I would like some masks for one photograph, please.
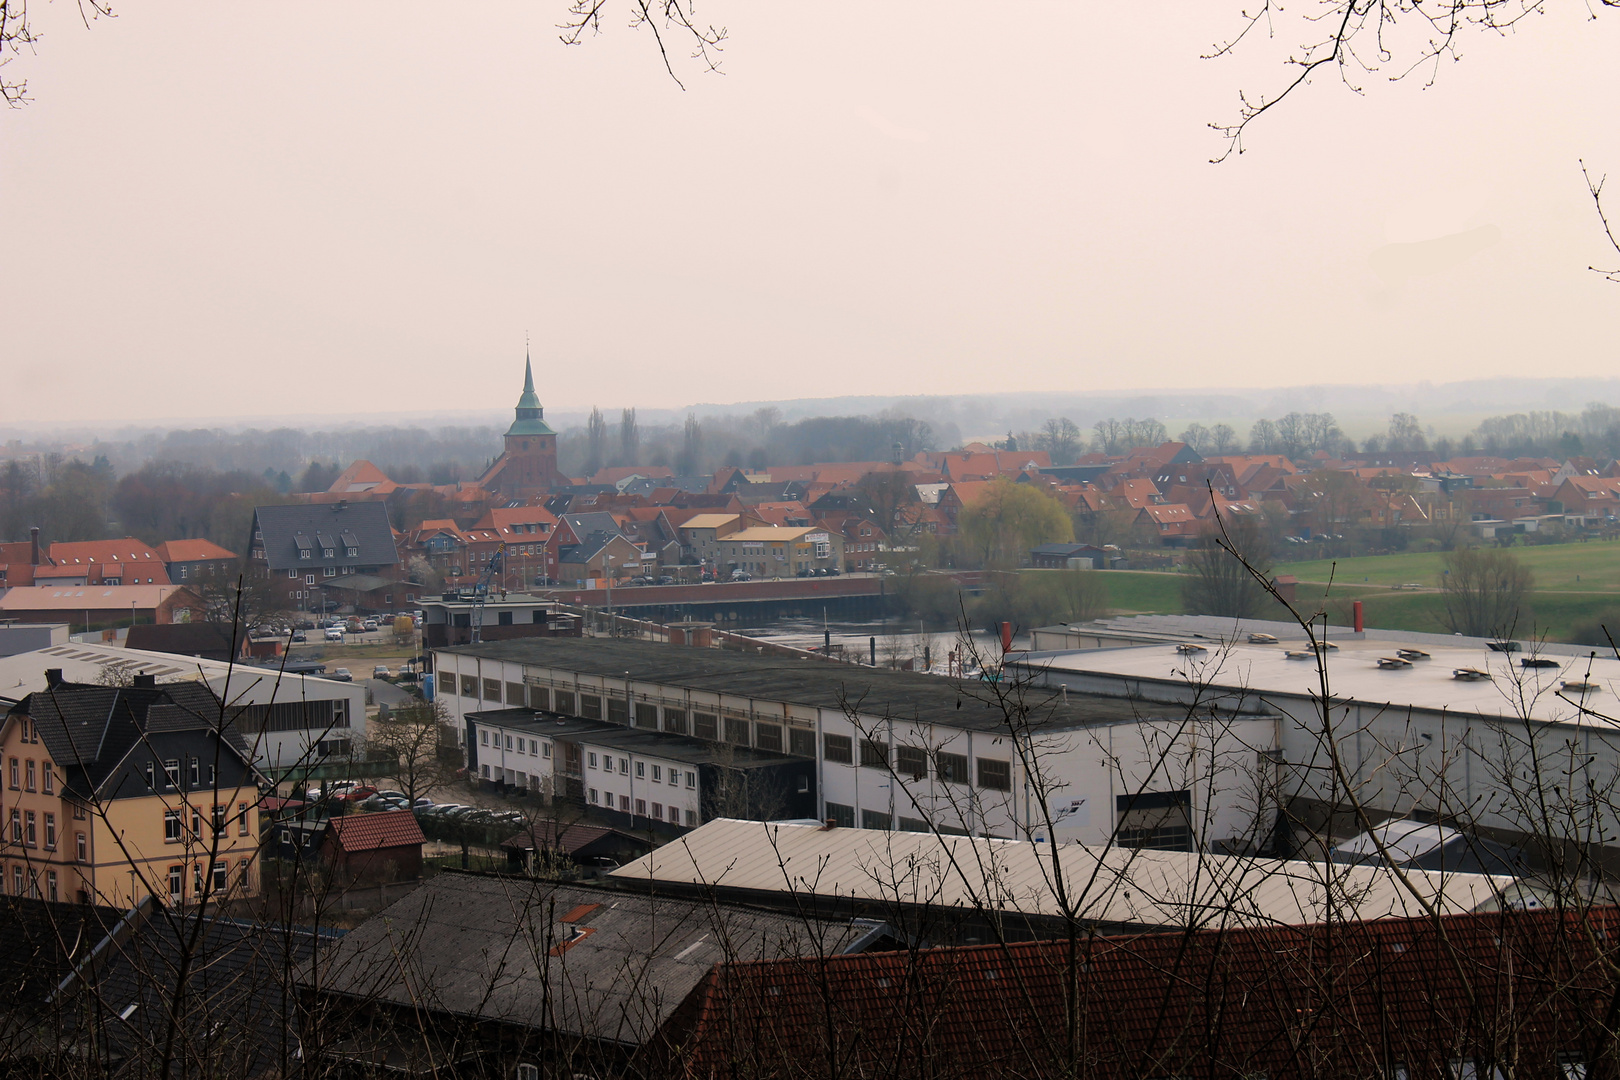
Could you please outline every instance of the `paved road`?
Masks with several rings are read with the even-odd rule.
[[[356,680],[370,691],[373,702],[380,705],[385,704],[392,707],[411,703],[415,699],[408,691],[392,683],[379,679],[368,678]]]

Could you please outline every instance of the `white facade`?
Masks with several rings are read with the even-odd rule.
[[[560,789],[556,774],[561,765],[559,738],[578,747],[585,805],[654,819],[680,827],[695,827],[701,820],[703,778],[698,764],[672,755],[648,754],[644,748],[624,746],[606,733],[576,732],[564,735],[546,734],[543,724],[528,720],[504,725],[497,717],[475,719],[477,772],[481,779],[500,782],[546,796]]]
[[[580,739],[585,767],[586,804],[693,828],[700,823],[702,784],[699,767],[694,763],[649,755],[603,742]]]
[[[480,775],[483,779],[498,781],[541,795],[550,795],[553,790],[554,757],[555,745],[551,738],[523,728],[513,727],[509,728],[480,722],[478,756]]]

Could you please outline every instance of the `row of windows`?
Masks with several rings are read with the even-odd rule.
[[[543,744],[536,740],[505,733],[504,738],[504,748],[518,754],[525,753],[525,743],[527,747],[527,754],[532,757],[538,756],[548,759],[552,757],[552,746],[549,741]],[[504,733],[498,731],[492,734],[488,729],[481,729],[480,734],[480,745],[500,747]]]
[[[48,900],[54,902],[61,900],[58,870],[46,869],[42,876],[37,868],[14,864],[11,869],[10,882],[10,891],[13,896]],[[0,867],[0,890],[6,887],[6,878],[2,867]],[[88,898],[81,889],[79,896],[81,903]]]
[[[686,709],[663,707],[663,730],[669,732],[737,745],[815,758],[815,732],[797,727],[788,728],[785,746],[783,725],[737,717],[693,712],[690,732]],[[464,674],[458,678],[461,695],[489,703],[504,703],[508,705],[547,711],[552,695],[548,688],[484,678]],[[896,749],[894,772],[918,780],[930,774],[929,757],[933,757],[933,772],[939,781],[967,784],[971,782],[967,756],[903,746]],[[555,711],[595,719],[603,719],[603,700],[599,695],[579,694],[576,713],[574,691],[555,691]],[[1006,760],[977,759],[978,787],[994,790],[1011,791],[1011,766]],[[824,735],[823,757],[828,762],[853,763],[854,745],[851,736]],[[861,743],[861,765],[886,770],[891,766],[888,743],[863,739]],[[635,705],[635,727],[658,731],[658,705],[639,701]],[[607,720],[627,724],[629,717],[628,703],[621,697],[607,699]]]
[[[618,795],[616,804],[613,792],[589,788],[588,797],[591,804],[660,820],[666,820],[665,807],[660,803],[638,798],[633,800],[629,795]],[[667,808],[667,822],[678,825],[682,824],[682,809],[672,805]],[[685,826],[694,827],[698,824],[696,811],[688,809],[684,813]]]
[[[346,729],[352,726],[343,700],[315,700],[311,701],[289,701],[263,705],[245,705],[233,718],[233,724],[243,733],[276,732],[299,730],[317,730]]]
[[[922,747],[902,746],[895,749],[892,767],[895,774],[918,781],[930,774],[930,758],[934,776],[939,781],[966,784],[970,782],[967,756],[943,751],[931,752]],[[990,790],[1011,791],[1011,765],[1007,760],[977,758],[977,786]],[[890,748],[887,742],[864,738],[859,740],[860,766],[888,771],[891,766]],[[826,734],[823,738],[825,762],[854,764],[855,740],[849,736]]]
[[[10,812],[10,839],[12,843],[29,847],[39,847],[41,817],[34,809],[24,810],[13,808]],[[43,824],[44,848],[48,850],[56,850],[58,834],[55,812],[43,812],[42,818]],[[79,833],[79,859],[84,859],[84,833]]]
[[[163,788],[174,789],[179,787],[181,782],[181,763],[179,759],[166,759],[163,763],[164,777]],[[204,766],[197,757],[193,756],[187,758],[189,789],[195,789],[203,786]],[[144,765],[145,781],[150,790],[159,790],[153,761],[146,761]],[[212,786],[217,782],[216,766],[210,762],[206,767],[206,785]]]
[[[179,843],[187,839],[183,826],[183,812],[179,809],[163,810],[164,839],[166,843]],[[230,828],[227,819],[229,806],[216,803],[212,808],[211,821],[212,832],[215,836],[227,834]],[[236,816],[239,836],[248,836],[250,832],[248,802],[239,802]],[[190,807],[191,815],[191,838],[199,842],[202,837],[202,812],[200,804]]]
[[[511,769],[504,769],[504,780],[507,784],[541,793],[544,787],[544,776],[539,773],[529,774],[525,772]],[[486,765],[481,767],[483,779],[501,780],[503,771],[499,766],[492,771],[490,767]]]
[[[355,546],[346,546],[343,550],[346,558],[357,558],[359,554],[359,548]],[[299,548],[299,560],[312,560],[313,548]],[[331,559],[336,557],[336,548],[327,547],[321,549],[323,559]]]
[[[861,828],[875,830],[911,832],[932,832],[930,824],[927,820],[899,816],[897,820],[884,811],[874,810],[861,810]],[[827,819],[842,827],[854,828],[855,823],[855,809],[849,805],[827,802],[825,806]],[[940,826],[938,831],[942,833],[965,834],[962,828]]]
[[[624,775],[630,775],[632,764],[629,759],[606,754],[600,756],[595,752],[587,752],[587,767],[611,773],[615,771],[615,762],[617,762],[617,771]],[[652,782],[663,782],[664,769],[662,765],[638,760],[633,763],[636,779],[646,779],[649,774]],[[680,785],[682,770],[671,767],[667,770],[668,782],[671,786]],[[685,771],[685,788],[695,790],[697,786],[697,773],[693,771]]]
[[[616,695],[605,700],[599,695],[557,690],[462,674],[448,685],[462,696],[488,704],[501,704],[628,724],[630,716],[629,702]],[[814,733],[806,729],[790,728],[784,744],[783,725],[727,716],[724,720],[724,742],[750,747],[814,758]],[[673,734],[692,735],[712,741],[721,741],[721,717],[711,713],[693,713],[689,730],[687,710],[664,706],[662,730]],[[635,727],[659,731],[659,705],[647,702],[635,703]]]
[[[21,761],[16,756],[9,759],[9,785],[12,790],[24,790],[30,792],[40,791],[48,795],[54,794],[54,763],[48,760],[37,765],[35,759],[28,759]]]
[[[206,874],[204,864],[200,862],[192,864],[192,897],[202,897],[209,888],[215,893],[226,892],[229,882],[229,863],[226,859],[208,863]],[[170,900],[176,903],[184,901],[185,865],[172,865],[168,868],[167,881]],[[245,858],[237,863],[239,884],[246,886],[252,861]]]

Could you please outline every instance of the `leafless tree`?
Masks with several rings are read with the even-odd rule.
[[[689,49],[690,58],[698,62],[706,72],[719,72],[719,55],[728,36],[726,28],[703,23],[698,19],[694,0],[630,0],[628,7],[629,25],[633,28],[644,28],[652,34],[660,56],[671,78],[680,86],[680,79],[675,70],[671,49]],[[571,45],[581,44],[587,36],[602,33],[604,17],[613,9],[607,0],[571,0],[567,19],[559,25],[562,42]]]
[[[1454,632],[1474,637],[1509,636],[1524,613],[1522,609],[1533,584],[1533,573],[1512,552],[1502,549],[1458,548],[1445,553],[1443,570],[1439,584],[1445,607],[1445,624]]]
[[[1441,60],[1460,60],[1464,43],[1473,35],[1504,36],[1544,8],[1540,0],[1441,0],[1435,4],[1414,0],[1331,0],[1293,13],[1275,0],[1264,0],[1255,7],[1243,9],[1238,33],[1213,47],[1206,57],[1230,56],[1242,45],[1282,38],[1289,43],[1284,65],[1288,73],[1276,88],[1260,94],[1240,93],[1236,119],[1210,124],[1226,141],[1217,162],[1244,151],[1244,137],[1253,122],[1301,90],[1315,75],[1332,72],[1344,86],[1360,94],[1371,77],[1399,80],[1418,72],[1427,82],[1436,78]],[[1616,0],[1598,0],[1605,6],[1616,6]]]
[[[1272,561],[1270,537],[1263,523],[1250,516],[1217,515],[1215,528],[1204,534],[1186,560],[1182,585],[1183,601],[1188,610],[1195,613],[1243,618],[1259,617],[1270,601],[1256,575],[1269,573]]]
[[[413,802],[452,782],[461,763],[461,754],[455,749],[455,739],[447,721],[448,716],[442,701],[409,703],[369,721],[366,740],[368,750],[379,759],[388,762],[389,770],[383,777],[398,784],[398,790]]]
[[[1617,238],[1608,218],[1602,201],[1603,191],[1607,177],[1602,174],[1595,181],[1582,160],[1580,166],[1606,241],[1616,254],[1620,254],[1620,238]],[[1609,281],[1620,283],[1620,268],[1610,269],[1603,269],[1597,266],[1589,266],[1590,270],[1599,274]]]

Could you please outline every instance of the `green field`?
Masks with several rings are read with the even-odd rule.
[[[1173,614],[1182,612],[1179,576],[1171,573],[1113,570],[1107,570],[1098,574],[1106,587],[1109,607],[1112,612],[1122,614]]]
[[[1579,625],[1603,621],[1620,637],[1620,544],[1594,543],[1520,550],[1520,554],[1536,569],[1538,589],[1531,597],[1516,636],[1565,642]],[[1441,596],[1433,587],[1420,592],[1390,590],[1389,582],[1434,581],[1440,564],[1438,555],[1394,555],[1340,561],[1336,583],[1330,588],[1320,582],[1302,580],[1296,591],[1296,608],[1302,612],[1326,610],[1330,625],[1352,625],[1352,601],[1362,600],[1366,626],[1386,629],[1446,633]],[[1183,614],[1179,574],[1141,571],[1108,571],[1099,575],[1105,581],[1111,614]],[[1277,572],[1326,577],[1327,562],[1280,565]],[[1288,613],[1279,610],[1266,618],[1285,619]],[[1551,589],[1541,588],[1548,578],[1555,584]],[[1567,579],[1568,589],[1557,588]]]
[[[1534,571],[1536,591],[1587,593],[1595,591],[1620,592],[1620,541],[1590,541],[1578,543],[1513,548],[1519,559]],[[1278,564],[1275,572],[1292,574],[1302,581],[1328,582],[1330,574],[1335,582],[1346,585],[1371,585],[1385,588],[1402,583],[1417,583],[1436,588],[1444,557],[1439,553],[1415,553],[1340,559]]]

